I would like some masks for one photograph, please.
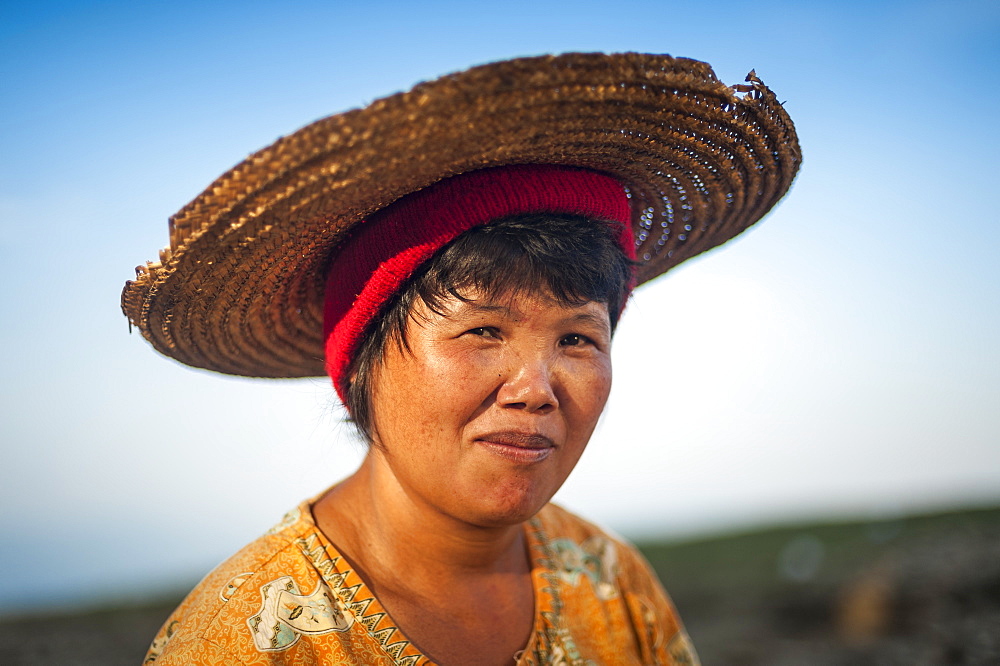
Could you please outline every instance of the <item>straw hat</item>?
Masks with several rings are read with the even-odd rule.
[[[323,312],[326,269],[347,229],[400,198],[453,175],[490,167],[523,164],[559,164],[589,168],[615,177],[629,190],[640,284],[657,276],[685,260],[728,241],[762,218],[788,190],[802,160],[793,124],[773,94],[751,71],[747,85],[725,86],[706,63],[664,55],[626,54],[571,54],[517,59],[480,66],[426,83],[358,109],[319,120],[257,152],[226,173],[170,219],[170,245],[156,261],[138,267],[122,293],[122,310],[157,350],[184,363],[229,374],[264,377],[323,376]]]

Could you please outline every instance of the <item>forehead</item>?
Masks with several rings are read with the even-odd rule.
[[[587,300],[568,302],[557,298],[547,291],[530,292],[518,291],[499,294],[485,294],[472,290],[465,290],[457,295],[449,295],[433,305],[429,305],[418,299],[414,306],[415,313],[418,319],[438,318],[447,319],[467,319],[481,317],[498,317],[513,321],[521,321],[541,316],[558,320],[578,321],[610,328],[610,315],[606,303]]]

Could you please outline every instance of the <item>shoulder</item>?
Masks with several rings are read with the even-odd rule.
[[[655,663],[698,664],[697,658],[673,604],[653,569],[637,548],[625,539],[554,504],[548,504],[531,523],[537,531],[535,538],[545,542],[553,566],[560,576],[567,579],[577,570],[591,577],[597,597],[622,601],[631,626],[639,642],[643,662]]]
[[[649,587],[662,590],[655,574],[637,548],[624,538],[555,504],[548,504],[536,517],[532,524],[537,527],[536,539],[544,540],[558,561],[568,559],[560,556],[571,551],[579,550],[581,555],[593,561],[601,561],[606,572],[612,573],[618,585]]]
[[[268,597],[276,598],[281,590],[308,595],[320,580],[310,550],[321,547],[314,536],[315,528],[308,514],[308,507],[304,505],[284,516],[281,522],[262,536],[249,544],[209,573],[189,594],[167,620],[153,641],[146,657],[146,662],[187,664],[218,663],[243,663],[242,654],[250,657],[260,652],[253,647],[261,640],[260,632],[254,631],[254,622],[259,623],[266,612]]]
[[[643,557],[633,544],[611,531],[579,516],[555,504],[549,504],[538,513],[534,523],[539,527],[537,536],[543,538],[550,546],[554,546],[557,551],[575,544],[585,551],[613,559],[613,566],[619,577],[657,579]]]

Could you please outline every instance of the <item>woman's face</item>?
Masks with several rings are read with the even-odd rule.
[[[380,458],[391,479],[413,503],[479,526],[511,525],[525,521],[542,508],[563,483],[583,452],[607,400],[611,382],[611,331],[606,304],[591,302],[578,306],[563,306],[544,294],[516,295],[497,300],[448,300],[441,316],[420,304],[407,329],[408,350],[388,341],[383,363],[374,377],[372,402],[377,440],[372,455]]]

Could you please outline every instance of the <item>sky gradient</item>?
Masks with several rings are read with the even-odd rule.
[[[154,353],[128,326],[117,305],[123,281],[167,243],[167,218],[245,155],[321,116],[359,106],[439,75],[500,58],[566,51],[664,52],[709,61],[724,83],[739,83],[752,67],[777,93],[797,125],[805,161],[790,195],[765,221],[729,245],[690,262],[634,295],[616,339],[614,390],[599,431],[558,499],[572,509],[627,534],[686,534],[804,518],[881,515],[1000,501],[1000,227],[995,210],[1000,9],[996,2],[595,2],[490,3],[298,2],[189,3],[57,2],[0,9],[0,347],[3,358],[0,513],[1,612],[104,595],[138,594],[200,575],[279,518],[283,511],[350,473],[361,456],[326,381],[253,381],[189,369]]]

